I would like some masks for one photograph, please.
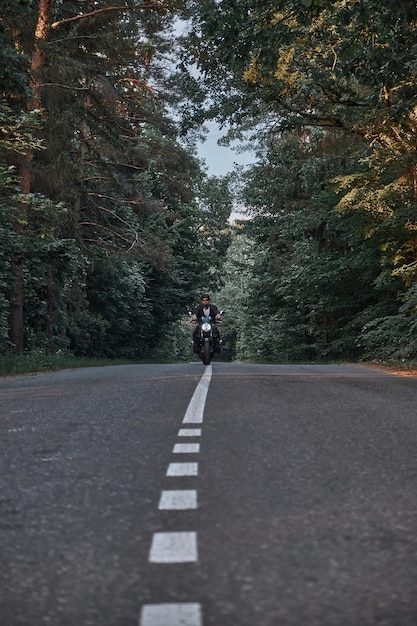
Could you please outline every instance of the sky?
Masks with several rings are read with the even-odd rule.
[[[208,176],[223,176],[232,171],[236,164],[241,165],[249,165],[256,162],[255,153],[248,151],[241,153],[237,152],[231,148],[217,145],[217,141],[225,134],[226,130],[221,130],[213,121],[206,124],[209,131],[204,142],[197,145],[199,157],[205,160]],[[232,223],[238,220],[244,219],[244,211],[240,210],[236,206],[236,210],[232,211],[229,221]]]
[[[217,145],[217,141],[225,134],[227,129],[220,130],[218,126],[213,120],[204,124],[208,130],[205,141],[197,146],[199,156],[206,162],[208,176],[222,176],[233,170],[236,163],[240,165],[247,165],[255,161],[255,156],[249,152],[240,154],[230,148]],[[174,23],[173,32],[180,36],[185,35],[188,29],[187,22],[178,20]],[[196,76],[198,76],[198,71],[194,69]]]
[[[222,176],[233,170],[236,163],[240,165],[247,165],[255,161],[255,155],[250,152],[245,152],[241,154],[230,148],[218,145],[217,141],[225,134],[226,130],[221,130],[213,121],[206,125],[209,131],[207,135],[204,143],[199,144],[198,149],[198,153],[201,158],[205,160],[207,168],[207,172],[209,176]]]

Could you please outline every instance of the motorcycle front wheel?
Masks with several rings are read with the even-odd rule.
[[[210,342],[208,341],[204,342],[203,350],[204,348],[202,360],[205,365],[209,365],[211,361],[212,355]]]

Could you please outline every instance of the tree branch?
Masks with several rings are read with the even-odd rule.
[[[85,87],[76,87],[71,85],[67,85],[58,83],[41,83],[40,82],[39,87],[44,87],[49,86],[60,87],[65,89],[69,89],[72,91],[87,91],[91,90],[89,86]]]
[[[54,29],[64,24],[83,19],[91,17],[104,12],[115,11],[129,11],[139,9],[151,9],[160,10],[166,7],[155,5],[146,4],[133,7],[124,5],[120,6],[106,7],[94,10],[94,11],[82,14],[54,22],[51,26]]]

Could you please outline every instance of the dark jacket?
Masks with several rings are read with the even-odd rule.
[[[210,311],[210,315],[213,321],[215,321],[215,316],[219,314],[219,310],[216,305],[209,304]],[[199,320],[203,317],[204,313],[203,312],[203,308],[204,308],[202,304],[200,304],[196,307],[194,312],[198,320]]]

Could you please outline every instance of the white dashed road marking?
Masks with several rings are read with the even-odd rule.
[[[201,428],[192,428],[190,429],[180,429],[178,433],[179,438],[180,437],[196,437],[201,436],[201,432],[202,432]]]
[[[198,562],[197,533],[193,531],[181,531],[179,532],[157,532],[153,534],[149,555],[149,562],[156,564],[170,564],[193,563]],[[139,620],[139,626],[203,626],[202,609],[200,603],[190,602],[188,603],[172,603],[146,604],[142,608]],[[205,403],[212,374],[212,366],[208,365],[205,369],[202,377],[194,392],[183,419],[183,424],[201,424],[203,420]],[[179,490],[162,490],[158,506],[159,510],[188,510],[197,509],[197,490],[193,489]],[[169,464],[166,473],[166,477],[198,476],[199,464],[195,462],[189,463],[174,462]],[[200,452],[200,443],[176,443],[171,451],[175,454],[187,453],[196,454]],[[178,432],[178,437],[201,437],[202,428],[181,428]]]
[[[145,605],[142,609],[140,622],[140,626],[202,626],[201,606],[197,603],[171,604],[165,604]]]
[[[154,533],[149,555],[149,561],[152,563],[187,563],[198,561],[197,546],[197,536],[196,532],[190,531],[182,531],[180,532],[162,532]]]
[[[158,508],[161,510],[176,510],[197,509],[197,491],[192,489],[187,490],[172,490],[162,491]]]
[[[192,397],[183,420],[183,423],[202,423],[203,421],[204,408],[207,394],[212,375],[212,366],[208,365],[205,369],[204,373]]]
[[[198,443],[179,443],[175,444],[173,449],[173,453],[199,453],[200,449],[200,444]]]
[[[168,467],[166,475],[169,476],[198,476],[198,463],[170,463]]]

